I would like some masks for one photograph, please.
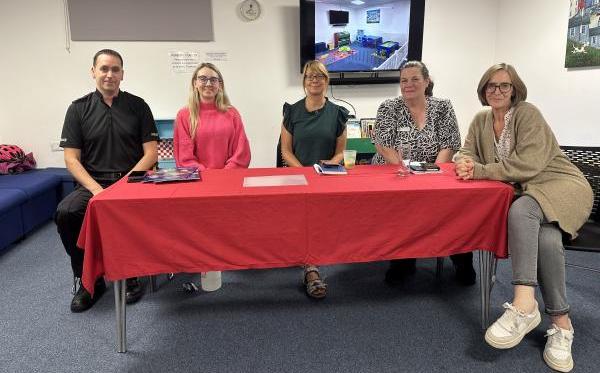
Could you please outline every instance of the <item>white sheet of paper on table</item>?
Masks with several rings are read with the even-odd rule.
[[[308,185],[307,181],[304,175],[301,174],[297,175],[284,175],[266,176],[244,177],[243,187],[258,187],[279,186],[302,185]]]

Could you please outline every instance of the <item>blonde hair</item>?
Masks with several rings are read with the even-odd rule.
[[[214,71],[219,76],[219,90],[215,98],[215,104],[218,111],[225,112],[232,106],[225,91],[225,87],[222,74],[214,64],[205,62],[199,65],[195,70],[192,76],[188,100],[188,107],[190,114],[189,120],[190,122],[190,136],[193,142],[194,140],[196,131],[200,123],[198,122],[200,107],[200,92],[195,87],[194,83],[197,77],[197,74],[199,70],[206,67]]]
[[[511,99],[511,106],[514,106],[521,102],[526,100],[527,96],[527,89],[524,83],[519,76],[513,66],[505,63],[499,63],[490,67],[483,75],[478,85],[477,91],[480,102],[485,106],[489,106],[486,97],[486,88],[487,84],[493,75],[498,71],[503,70],[507,72],[511,80],[513,89]]]
[[[302,82],[303,88],[306,95],[305,81],[306,83],[306,76],[310,73],[319,73],[325,76],[326,84],[329,85],[329,74],[327,69],[323,63],[317,60],[312,60],[307,62],[306,62],[303,68],[303,75]]]

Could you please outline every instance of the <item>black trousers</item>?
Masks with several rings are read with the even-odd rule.
[[[473,252],[466,252],[468,253],[456,254],[450,255],[450,259],[452,260],[453,264],[458,266],[467,265],[472,265],[473,256]],[[399,259],[391,260],[390,263],[392,267],[405,267],[412,266],[414,267],[416,263],[416,259],[412,258],[407,259]]]
[[[82,275],[84,256],[84,251],[77,247],[77,242],[89,201],[92,197],[92,193],[78,183],[75,190],[65,197],[58,205],[54,218],[60,237],[67,254],[70,256],[73,275],[80,278]],[[104,189],[114,183],[117,180],[96,180]]]
[[[466,253],[450,255],[450,258],[454,264],[455,265],[472,265],[473,257],[473,252],[468,252]]]

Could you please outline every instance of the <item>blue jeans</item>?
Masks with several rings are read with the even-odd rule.
[[[539,283],[545,305],[545,312],[554,316],[567,314],[570,308],[567,302],[565,276],[565,260],[564,247],[562,241],[562,232],[557,225],[548,222],[536,200],[529,196],[522,196],[513,202],[509,210],[508,223],[508,247],[512,262],[513,276],[512,285],[537,286]]]

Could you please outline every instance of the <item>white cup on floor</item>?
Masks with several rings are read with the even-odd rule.
[[[211,292],[217,290],[221,287],[222,283],[221,276],[221,271],[211,271],[207,272],[201,272],[201,287],[203,291]]]

